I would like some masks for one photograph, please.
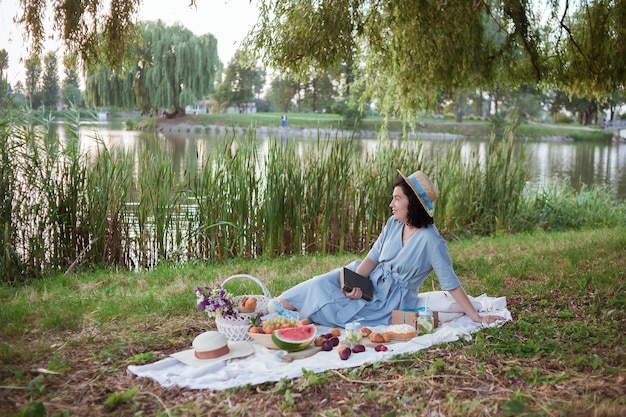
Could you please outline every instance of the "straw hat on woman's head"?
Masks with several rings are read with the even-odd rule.
[[[436,187],[432,181],[421,171],[419,170],[415,172],[408,177],[403,174],[399,169],[399,173],[404,179],[414,192],[429,216],[433,217],[434,211],[434,202],[438,196]]]

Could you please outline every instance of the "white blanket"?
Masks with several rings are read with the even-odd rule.
[[[176,386],[194,389],[204,389],[223,390],[248,384],[254,385],[270,381],[278,381],[284,378],[288,379],[302,376],[304,369],[318,373],[331,369],[357,367],[364,364],[387,360],[395,355],[415,352],[433,345],[456,341],[461,338],[470,339],[472,334],[487,326],[491,327],[502,325],[502,322],[487,325],[474,322],[466,315],[442,324],[431,334],[416,337],[406,342],[387,344],[389,352],[377,352],[372,348],[367,348],[365,352],[354,353],[346,360],[341,360],[336,350],[320,352],[308,358],[285,362],[280,359],[287,352],[278,350],[271,350],[253,342],[255,354],[246,358],[218,362],[199,368],[186,365],[171,357],[151,364],[140,366],[128,366],[128,370],[136,376],[151,378],[163,386]],[[511,314],[507,309],[505,297],[495,298],[482,295],[474,299],[482,304],[479,312],[501,315],[511,321]],[[318,325],[318,333],[329,332],[326,328]],[[373,326],[373,330],[384,331],[385,326],[379,328]]]

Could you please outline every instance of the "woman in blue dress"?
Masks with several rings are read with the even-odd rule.
[[[412,307],[416,306],[419,288],[434,269],[442,290],[448,291],[471,319],[477,322],[490,323],[505,317],[490,315],[479,315],[461,285],[453,269],[446,242],[440,235],[433,222],[434,202],[437,198],[436,187],[424,173],[418,170],[407,178],[400,172],[400,176],[394,183],[390,206],[392,214],[364,260],[356,261],[346,266],[364,277],[369,277],[374,287],[374,297],[371,302],[361,298],[361,289],[355,286],[351,292],[344,292],[339,286],[339,268],[303,282],[284,292],[279,299],[285,309],[299,311],[300,316],[322,325],[344,327],[347,322],[358,321],[363,325],[382,325],[391,323],[391,311],[405,306]]]

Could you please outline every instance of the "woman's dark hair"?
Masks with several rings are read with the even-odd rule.
[[[403,177],[399,177],[394,183],[393,188],[400,186],[409,200],[408,211],[408,219],[407,224],[414,227],[421,228],[425,228],[434,223],[434,219],[428,214],[412,189],[406,182]]]

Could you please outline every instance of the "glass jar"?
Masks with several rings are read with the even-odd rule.
[[[355,345],[361,343],[362,336],[361,331],[361,323],[357,322],[346,323],[345,330],[345,339],[351,349]]]
[[[432,333],[434,330],[434,323],[433,314],[431,310],[426,309],[419,311],[418,317],[416,321],[416,327],[417,335],[419,336]]]

